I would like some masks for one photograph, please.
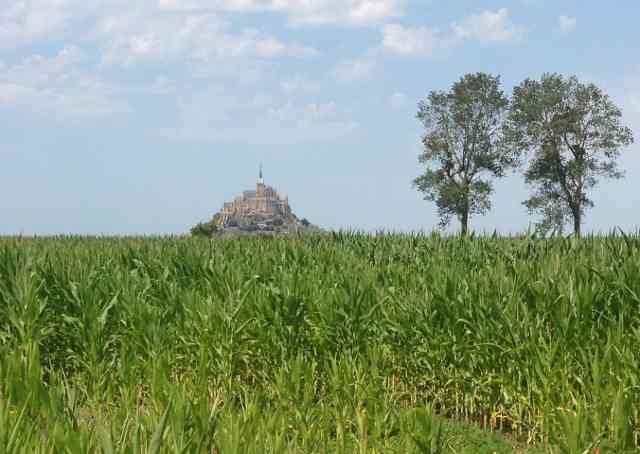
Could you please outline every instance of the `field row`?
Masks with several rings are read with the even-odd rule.
[[[517,444],[573,454],[600,446],[604,452],[631,452],[640,445],[640,237],[593,237],[580,240],[519,238],[455,238],[337,233],[313,237],[274,239],[204,240],[184,238],[132,239],[65,238],[0,239],[0,446],[2,452],[47,452],[64,447],[71,452],[222,452],[449,452],[511,452]],[[441,423],[441,417],[507,435],[510,441],[490,436],[460,435],[460,426]]]

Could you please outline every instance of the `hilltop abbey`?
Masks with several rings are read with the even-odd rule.
[[[282,198],[273,187],[265,185],[263,177],[262,166],[260,166],[259,176],[255,190],[250,190],[244,191],[242,195],[237,197],[231,202],[225,203],[220,213],[223,225],[227,223],[230,219],[245,218],[260,216],[268,217],[279,216],[286,218],[292,214],[287,197]]]

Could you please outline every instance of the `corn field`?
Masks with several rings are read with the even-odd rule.
[[[555,453],[636,452],[640,445],[640,236],[610,235],[580,239],[492,238],[450,238],[437,235],[369,235],[343,232],[310,237],[222,240],[183,238],[0,238],[0,452],[8,453],[312,453],[550,452]]]

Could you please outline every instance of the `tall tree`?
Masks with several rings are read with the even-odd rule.
[[[427,167],[425,173],[414,180],[414,186],[423,193],[426,200],[436,203],[442,227],[447,226],[454,216],[460,221],[462,236],[468,233],[470,216],[477,214],[485,214],[491,207],[490,197],[493,191],[492,178],[502,177],[507,169],[516,163],[516,156],[502,146],[502,132],[509,102],[501,89],[499,76],[477,73],[463,76],[448,92],[432,91],[425,100],[420,102],[417,117],[427,130],[422,139],[424,149],[418,160]]]
[[[593,203],[588,194],[597,184],[599,178],[622,178],[617,162],[622,147],[633,143],[632,131],[621,123],[622,112],[603,91],[593,84],[583,84],[574,76],[567,78],[557,74],[545,74],[539,81],[527,79],[514,89],[506,131],[509,142],[517,149],[531,152],[532,156],[525,172],[525,181],[534,188],[531,197],[524,203],[530,212],[541,215],[540,227],[547,231],[552,228],[557,230],[573,220],[573,233],[579,237],[586,209],[592,207]]]

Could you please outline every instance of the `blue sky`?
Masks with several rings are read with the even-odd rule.
[[[624,180],[603,183],[592,196],[597,206],[586,215],[586,230],[605,231],[616,225],[628,230],[640,226],[640,109],[640,2],[633,0],[611,2],[568,0],[455,1],[413,0],[0,0],[0,234],[134,234],[185,233],[193,223],[209,218],[229,199],[254,185],[260,161],[264,163],[266,181],[288,195],[296,213],[326,228],[432,230],[438,223],[436,212],[410,185],[419,172],[420,126],[415,119],[416,105],[430,90],[446,89],[466,72],[483,71],[501,75],[506,93],[526,77],[538,77],[545,72],[572,74],[601,86],[623,110],[624,120],[634,131],[637,143],[623,152]],[[517,174],[497,183],[492,213],[472,219],[472,228],[482,231],[520,232],[532,222],[521,203],[529,192]]]

